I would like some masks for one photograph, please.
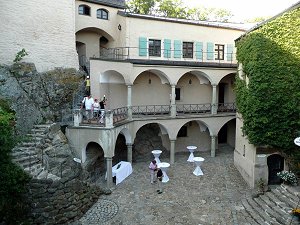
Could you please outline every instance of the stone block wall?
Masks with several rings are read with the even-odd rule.
[[[97,200],[103,192],[99,187],[89,185],[81,181],[79,174],[63,178],[56,181],[49,179],[32,179],[28,186],[28,195],[27,193],[28,204],[30,208],[30,219],[32,224],[66,224],[74,221],[80,218]]]

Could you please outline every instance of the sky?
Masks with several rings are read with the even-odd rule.
[[[300,0],[241,0],[183,0],[184,4],[190,7],[200,6],[217,8],[221,8],[229,10],[234,16],[231,20],[235,22],[243,22],[244,20],[251,19],[259,17],[271,17],[283,11],[294,4]]]

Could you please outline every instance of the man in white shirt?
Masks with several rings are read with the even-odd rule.
[[[85,97],[84,98],[82,101],[81,109],[82,109],[84,105],[85,107],[85,113],[89,123],[90,123],[93,116],[92,114],[94,101],[92,97],[91,96],[90,94],[89,96]]]

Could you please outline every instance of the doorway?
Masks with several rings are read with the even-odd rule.
[[[282,183],[282,182],[281,178],[277,176],[277,173],[283,171],[284,167],[284,158],[281,156],[277,154],[272,154],[274,155],[270,155],[267,159],[268,170],[269,174],[268,179],[268,184],[272,185],[273,184],[278,184]]]

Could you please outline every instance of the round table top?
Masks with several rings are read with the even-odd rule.
[[[205,161],[204,160],[204,158],[200,157],[194,157],[193,160],[197,162]]]
[[[166,168],[170,166],[170,164],[165,162],[162,162],[158,164],[158,168]]]
[[[163,152],[160,150],[153,150],[152,153],[156,154],[161,153]]]
[[[187,149],[197,149],[197,146],[187,146]]]

